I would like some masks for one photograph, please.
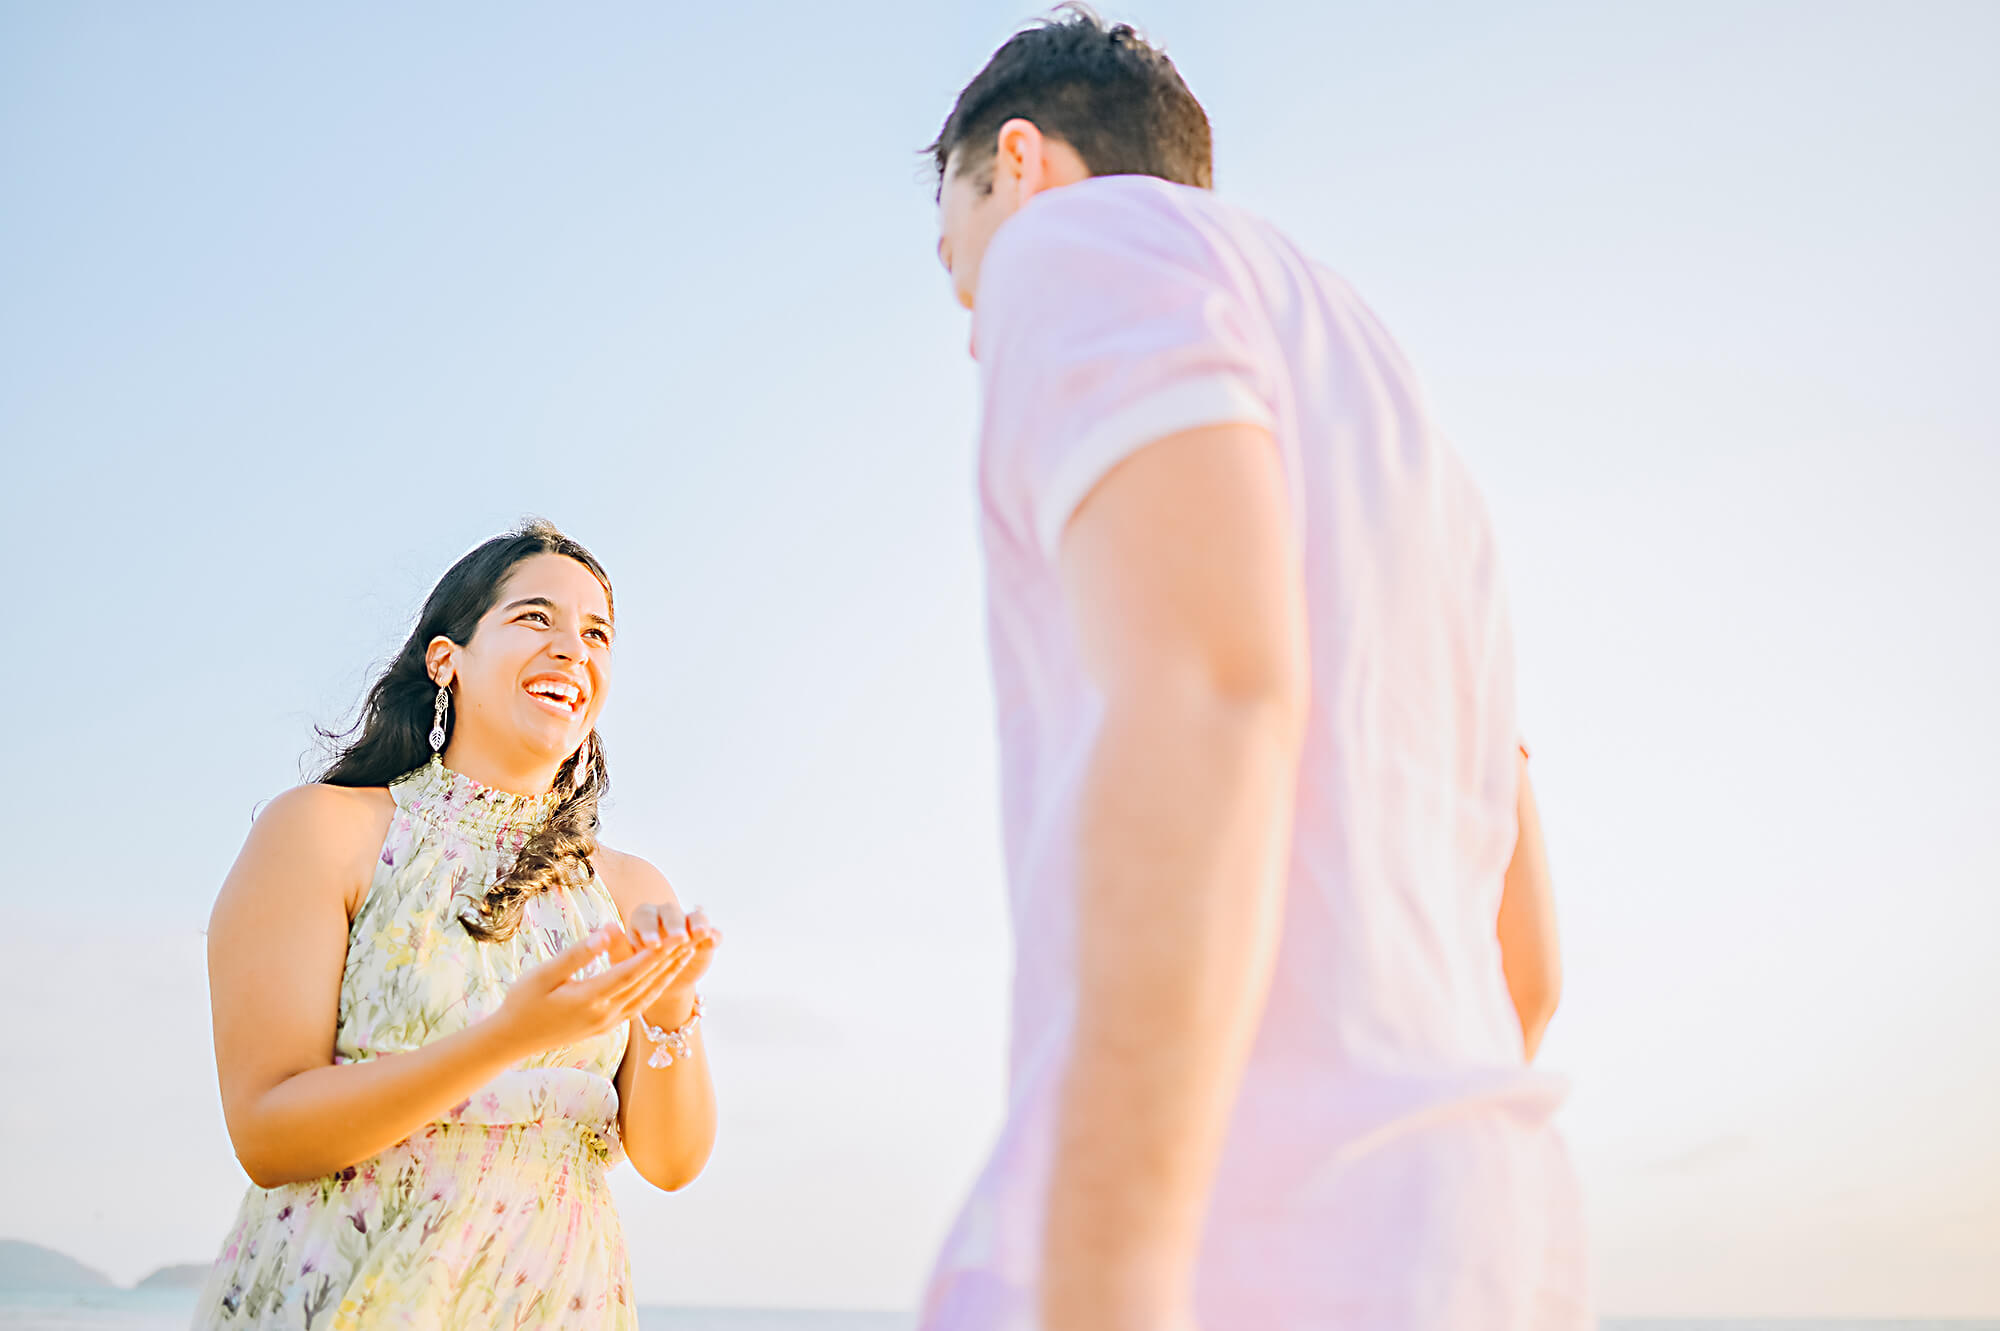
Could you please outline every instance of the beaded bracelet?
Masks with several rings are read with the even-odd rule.
[[[648,1067],[661,1068],[671,1066],[677,1057],[685,1059],[690,1056],[689,1038],[700,1023],[702,1012],[701,999],[697,996],[690,1016],[681,1026],[671,1031],[660,1028],[646,1021],[642,1013],[638,1018],[646,1038],[655,1046],[647,1061]]]

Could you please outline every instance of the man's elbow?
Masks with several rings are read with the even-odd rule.
[[[1254,696],[1254,703],[1267,717],[1274,730],[1290,748],[1296,750],[1302,743],[1310,707],[1310,686],[1301,670],[1296,676],[1288,672],[1265,683]]]
[[[1276,654],[1260,654],[1252,661],[1213,664],[1183,686],[1195,709],[1295,750],[1301,744],[1310,707],[1310,678],[1302,655],[1295,660]]]

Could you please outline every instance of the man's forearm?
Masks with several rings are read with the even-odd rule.
[[[1056,1151],[1044,1245],[1042,1312],[1047,1328],[1160,1328],[1184,1309],[1210,1183],[1267,989],[1288,866],[1300,709],[1284,697],[1227,697],[1195,687],[1171,696],[1111,703],[1080,800],[1078,1012],[1057,1121]]]

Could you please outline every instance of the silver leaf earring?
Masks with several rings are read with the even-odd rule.
[[[587,785],[590,774],[590,741],[587,737],[584,743],[577,752],[573,772],[573,787],[580,792]]]
[[[449,703],[448,685],[440,684],[434,708],[434,724],[429,734],[429,742],[435,756],[440,755],[446,741],[444,722]]]

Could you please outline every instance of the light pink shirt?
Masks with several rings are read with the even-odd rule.
[[[1565,1092],[1560,1079],[1526,1068],[1495,935],[1502,881],[1517,832],[1513,652],[1497,554],[1481,496],[1430,418],[1403,355],[1350,289],[1268,226],[1205,192],[1141,176],[1104,177],[1041,194],[998,230],[983,263],[973,331],[985,388],[980,477],[1007,860],[1016,946],[1009,1114],[1001,1137],[937,1264],[922,1324],[933,1331],[1030,1327],[1053,1115],[1073,1013],[1076,800],[1102,707],[1080,659],[1056,576],[1060,537],[1074,509],[1116,463],[1160,437],[1199,425],[1246,421],[1269,428],[1285,469],[1308,602],[1313,699],[1299,782],[1281,955],[1211,1203],[1196,1287],[1206,1328],[1568,1328],[1591,1324],[1574,1178],[1549,1119]]]

